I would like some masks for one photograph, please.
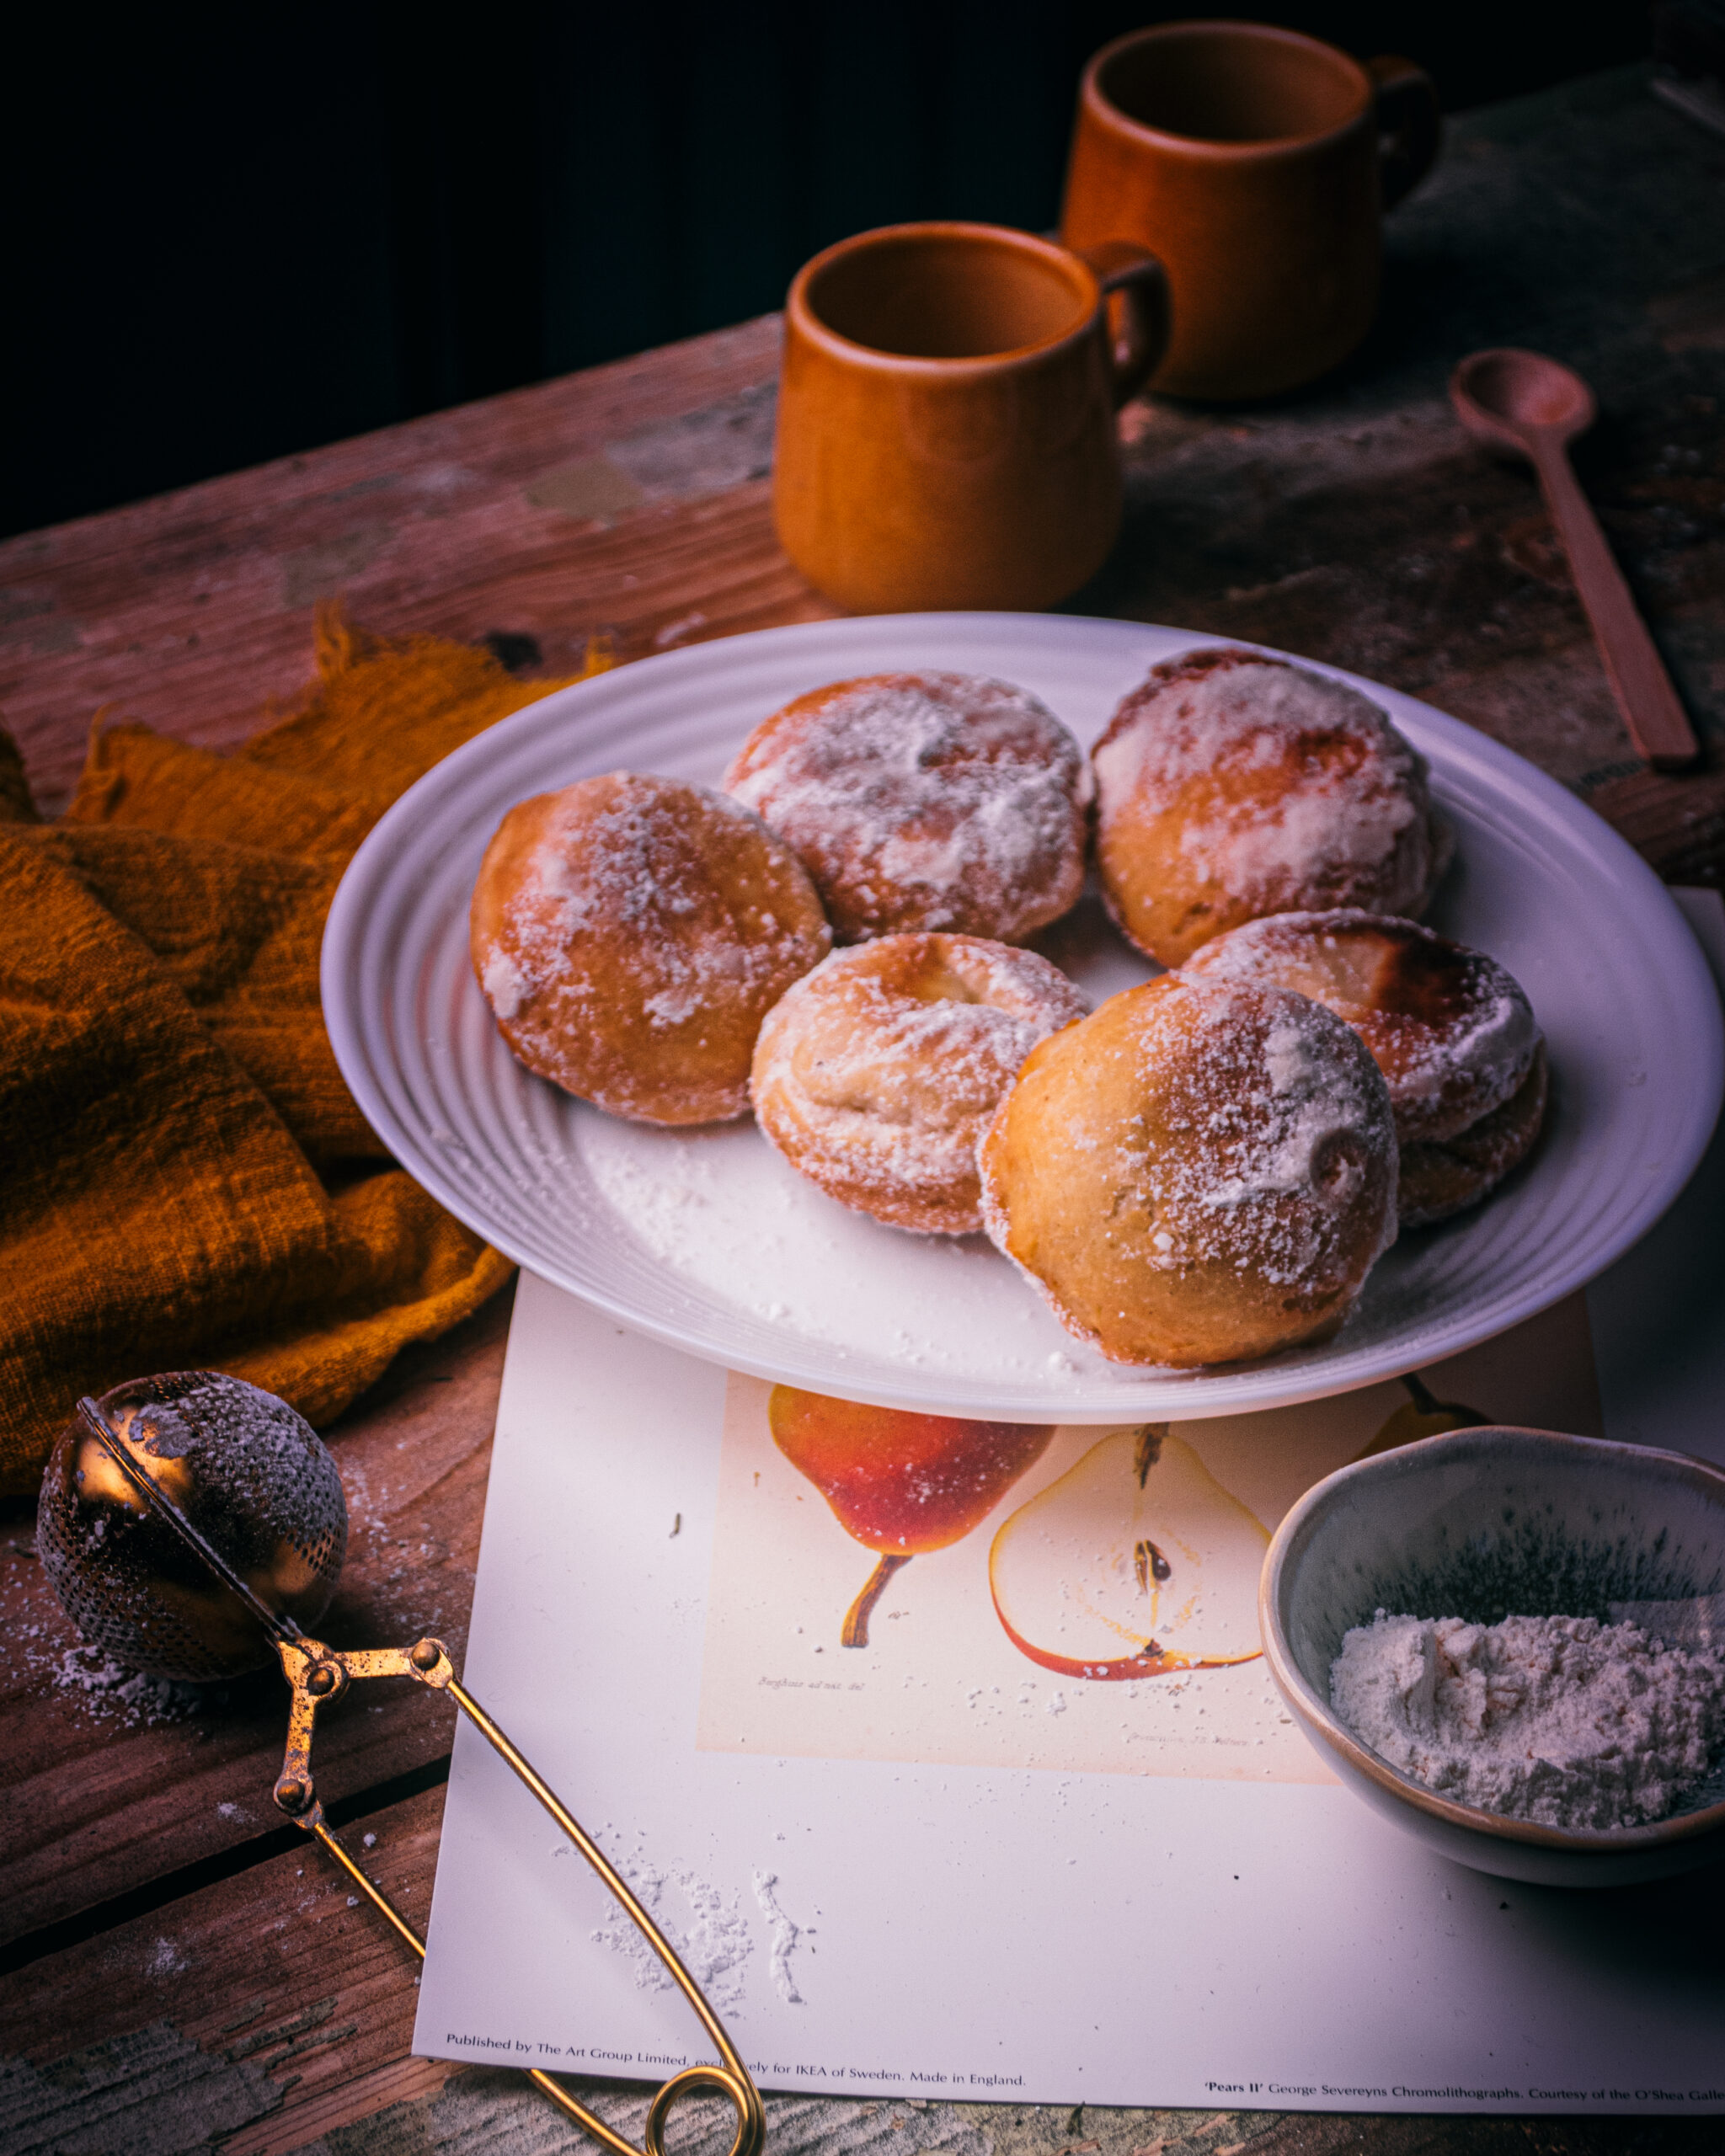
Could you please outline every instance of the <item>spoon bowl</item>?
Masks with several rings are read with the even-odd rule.
[[[1530,455],[1530,435],[1537,434],[1556,442],[1567,442],[1591,427],[1597,415],[1596,402],[1587,383],[1566,366],[1546,356],[1514,347],[1476,352],[1457,365],[1450,382],[1452,402],[1465,426],[1483,440]]]

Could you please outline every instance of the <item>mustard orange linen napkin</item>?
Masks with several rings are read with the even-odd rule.
[[[299,707],[230,756],[212,755],[126,724],[97,731],[72,807],[58,825],[37,822],[13,744],[0,733],[0,1494],[33,1493],[54,1437],[79,1395],[159,1370],[219,1368],[283,1395],[316,1423],[333,1418],[410,1342],[435,1337],[471,1313],[506,1280],[510,1267],[389,1164],[342,1083],[320,1018],[318,964],[323,919],[347,857],[384,808],[425,769],[485,727],[558,685],[513,680],[487,652],[428,638],[389,643],[349,628],[333,613],[318,622],[318,679]]]

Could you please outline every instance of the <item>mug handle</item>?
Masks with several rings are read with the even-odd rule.
[[[1143,386],[1160,363],[1168,344],[1172,323],[1167,274],[1159,259],[1134,243],[1110,240],[1074,251],[1097,276],[1104,299],[1118,293],[1122,302],[1124,334],[1113,334],[1113,310],[1109,310],[1113,403],[1118,410]]]
[[[1441,120],[1435,85],[1429,74],[1413,61],[1398,55],[1381,55],[1363,62],[1372,84],[1379,142],[1383,207],[1387,210],[1404,198],[1429,171],[1441,144]]]

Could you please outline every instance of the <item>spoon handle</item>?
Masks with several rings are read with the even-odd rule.
[[[1589,616],[1608,679],[1632,743],[1641,757],[1657,770],[1683,770],[1699,759],[1699,744],[1665,667],[1562,445],[1548,437],[1537,442],[1535,462],[1550,510],[1567,558],[1574,582]]]

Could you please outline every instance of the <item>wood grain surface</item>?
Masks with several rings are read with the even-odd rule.
[[[1141,401],[1124,415],[1130,511],[1115,556],[1071,608],[1279,644],[1420,694],[1519,749],[1584,795],[1674,880],[1725,881],[1725,152],[1629,72],[1464,118],[1432,183],[1396,215],[1380,328],[1340,376],[1279,406],[1228,411]],[[67,798],[99,707],[216,748],[233,744],[305,680],[315,602],[339,594],[369,627],[485,639],[526,673],[568,671],[598,630],[628,659],[679,643],[833,613],[777,552],[767,499],[778,325],[768,319],[0,546],[0,705],[46,813]],[[216,2143],[248,2156],[462,2156],[578,2147],[574,2132],[512,2076],[410,2060],[413,1965],[269,1803],[284,1731],[284,1689],[270,1672],[203,1700],[184,1688],[130,1685],[78,1647],[34,1559],[28,1508],[0,1513],[0,1620],[12,1650],[0,1674],[0,2148],[171,2155]],[[339,1646],[403,1642],[433,1626],[462,1654],[507,1314],[506,1297],[440,1344],[414,1353],[330,1435],[355,1519],[347,1575],[326,1630]],[[1048,2110],[770,2099],[773,2149],[943,2150],[958,2156],[1294,2156],[1701,2151],[1721,2145],[1718,2121],[1478,2121]],[[1576,462],[1703,741],[1706,763],[1694,776],[1658,777],[1634,762],[1530,473],[1488,461],[1460,435],[1443,391],[1450,366],[1468,348],[1507,342],[1554,351],[1593,381],[1605,416]],[[360,1687],[318,1732],[319,1786],[409,1914],[428,1904],[450,1720],[419,1687]],[[612,2084],[598,2106],[638,2135],[644,2097]],[[687,2146],[722,2149],[729,2130],[710,2116]]]

